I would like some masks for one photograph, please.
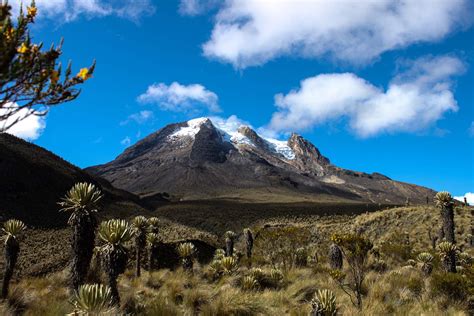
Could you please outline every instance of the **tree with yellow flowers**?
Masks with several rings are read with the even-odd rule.
[[[80,69],[76,76],[72,74],[70,61],[64,72],[58,60],[62,53],[62,40],[59,46],[52,45],[49,49],[43,50],[43,43],[33,44],[28,28],[35,20],[37,13],[37,8],[34,1],[25,10],[21,8],[17,18],[12,18],[12,9],[8,4],[0,0],[0,132],[4,132],[22,120],[31,115],[43,116],[49,111],[50,107],[73,100],[79,95],[80,91],[77,87],[91,77],[95,67],[95,62],[89,67]]]

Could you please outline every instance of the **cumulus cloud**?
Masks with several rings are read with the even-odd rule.
[[[146,92],[138,97],[138,101],[142,103],[153,104],[159,105],[161,109],[176,112],[194,112],[205,108],[212,112],[219,112],[220,108],[218,104],[218,97],[214,92],[207,90],[202,84],[197,84],[183,85],[177,82],[174,82],[169,85],[162,83],[150,85]]]
[[[39,17],[45,16],[49,18],[56,18],[60,17],[66,22],[71,21],[81,16],[92,17],[115,16],[132,20],[137,21],[140,17],[153,14],[155,12],[155,8],[150,0],[36,0],[36,5],[40,12]],[[13,8],[14,12],[18,12],[20,6],[19,1],[9,1]]]
[[[20,119],[20,121],[14,125],[9,128],[6,132],[29,141],[35,140],[40,137],[46,125],[45,116],[28,115],[28,109],[22,109],[9,117],[8,119],[1,121],[0,119],[0,127],[6,127],[10,125],[17,120]],[[5,108],[0,108],[0,116],[6,114],[8,110]],[[8,103],[6,107],[11,107]],[[19,107],[15,103],[14,107]]]
[[[366,63],[378,57],[383,52],[404,47],[414,43],[438,41],[451,32],[467,23],[465,16],[469,13],[467,0],[434,1],[430,0],[414,0],[394,1],[390,0],[368,1],[304,1],[282,0],[276,1],[256,0],[228,0],[221,7],[215,18],[215,23],[209,40],[203,46],[204,55],[232,64],[238,68],[259,65],[277,57],[287,55],[298,55],[311,58],[328,56],[335,59],[357,63]],[[197,1],[184,1],[192,3]]]
[[[144,110],[130,115],[129,115],[127,119],[119,123],[122,125],[122,126],[127,124],[132,121],[136,122],[138,124],[143,124],[148,121],[154,117],[154,115],[152,111]]]
[[[464,202],[464,197],[466,197],[467,201],[469,205],[474,205],[474,193],[470,192],[468,192],[464,194],[464,196],[456,196],[453,198],[459,201]]]
[[[452,77],[461,74],[464,70],[464,65],[458,58],[448,56],[427,57],[403,64],[399,74],[392,79],[385,91],[352,73],[340,73],[322,74],[302,80],[299,88],[291,91],[287,94],[276,94],[275,101],[278,111],[274,113],[268,128],[275,131],[282,132],[308,129],[316,125],[340,118],[348,118],[351,129],[361,137],[367,137],[386,132],[412,132],[426,128],[441,118],[446,112],[457,111],[458,107],[452,91]]]

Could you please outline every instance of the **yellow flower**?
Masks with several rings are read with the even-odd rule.
[[[80,79],[84,80],[84,81],[90,78],[91,76],[90,72],[89,74],[89,69],[87,68],[82,68],[77,75]]]
[[[28,7],[27,10],[27,14],[28,18],[32,19],[36,16],[37,12],[37,8],[33,6],[32,7]]]
[[[54,70],[51,72],[50,79],[51,83],[55,84],[56,83],[57,83],[59,79],[59,75],[58,71]]]
[[[8,27],[5,31],[5,36],[8,41],[12,40],[13,36],[14,30],[12,27]]]
[[[22,44],[17,50],[18,53],[23,54],[27,53],[29,48],[28,47],[25,43],[22,43]]]

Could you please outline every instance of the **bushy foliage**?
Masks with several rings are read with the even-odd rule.
[[[123,247],[126,242],[130,241],[134,234],[134,232],[132,228],[128,222],[124,220],[113,219],[101,223],[98,232],[100,239],[106,243],[105,247],[115,246],[116,247]]]
[[[371,261],[369,268],[377,272],[385,272],[387,269],[387,264],[384,260],[380,259],[375,259],[372,263]]]
[[[449,273],[435,273],[432,275],[430,283],[431,287],[431,294],[435,296],[443,296],[453,301],[465,301],[469,293],[469,281],[465,277],[460,274],[447,272]]]
[[[116,312],[114,308],[111,307],[112,299],[112,293],[110,288],[101,284],[87,284],[79,287],[78,291],[76,292],[72,301],[74,308],[73,314],[84,315],[111,315]]]
[[[0,132],[4,132],[22,120],[31,115],[45,116],[50,107],[56,105],[73,100],[79,95],[80,91],[76,87],[91,77],[95,67],[94,63],[90,68],[82,68],[77,75],[72,75],[71,62],[66,68],[64,72],[59,62],[62,52],[62,42],[56,48],[53,44],[49,50],[43,50],[43,43],[34,44],[28,30],[34,22],[38,11],[34,1],[27,7],[19,12],[16,20],[13,18],[11,8],[6,1],[1,1],[0,6],[0,118]]]
[[[453,199],[450,193],[446,191],[441,191],[436,194],[434,199],[436,206],[441,207],[446,207],[453,204]]]
[[[6,234],[3,237],[5,241],[6,245],[9,241],[9,239],[13,238],[16,239],[20,233],[21,232],[26,229],[26,226],[22,221],[14,219],[13,219],[6,221],[3,225],[2,231]]]
[[[113,304],[119,304],[120,300],[117,285],[117,279],[120,274],[124,273],[126,267],[128,256],[128,251],[125,247],[125,243],[129,241],[133,236],[133,230],[129,223],[124,220],[113,219],[101,223],[98,233],[100,238],[104,243],[100,251],[104,262],[104,266],[108,277],[108,285],[111,289]]]
[[[366,272],[368,268],[367,263],[368,255],[373,246],[372,242],[367,238],[360,234],[336,234],[331,235],[331,240],[340,247],[344,257],[349,265],[349,283],[344,283],[345,275],[337,270],[333,270],[332,276],[342,289],[345,289],[346,293],[350,296],[351,301],[360,309],[362,306],[362,284],[365,278]],[[353,296],[350,295],[351,291]]]
[[[311,302],[312,310],[309,316],[333,316],[337,315],[337,310],[336,297],[334,293],[329,290],[326,289],[322,290],[318,290],[315,296]]]
[[[59,204],[62,208],[61,211],[68,211],[73,213],[71,215],[68,223],[72,224],[77,217],[83,214],[87,215],[97,212],[98,203],[102,198],[103,196],[101,192],[95,185],[85,182],[74,184],[74,186],[66,193],[66,195]]]
[[[437,249],[440,257],[443,264],[444,269],[448,272],[456,272],[456,255],[458,251],[458,250],[457,246],[452,243],[446,241],[439,244],[438,243]]]
[[[420,268],[425,274],[426,275],[430,275],[433,269],[433,260],[434,258],[430,253],[426,252],[421,252],[417,257],[418,264]]]
[[[159,229],[160,221],[157,217],[151,217],[148,219],[149,229],[151,233],[153,233],[157,234]]]
[[[296,248],[295,265],[298,267],[303,267],[307,266],[308,262],[308,251],[306,247],[301,247],[297,249]]]
[[[245,276],[243,277],[241,285],[243,290],[245,291],[249,291],[258,289],[259,285],[259,282],[251,275],[247,276]]]
[[[20,250],[20,245],[18,241],[18,236],[20,232],[26,229],[26,225],[20,220],[11,219],[5,222],[3,226],[2,231],[6,234],[2,238],[6,241],[4,242],[5,248],[5,271],[2,284],[1,298],[6,298],[8,294],[10,281],[13,275],[13,272],[17,262]]]
[[[177,250],[178,255],[180,256],[182,261],[183,269],[188,271],[192,271],[193,265],[193,257],[194,257],[196,253],[196,249],[194,245],[190,242],[185,242],[178,245]]]
[[[300,227],[289,226],[287,227],[274,227],[261,229],[255,242],[255,256],[261,257],[267,262],[274,266],[280,266],[285,270],[287,270],[294,266],[297,254],[295,250],[306,246],[310,242],[311,234],[308,229]]]
[[[381,242],[379,247],[382,254],[386,257],[391,259],[397,263],[401,263],[405,262],[410,259],[412,259],[413,251],[413,246],[407,238],[407,235],[398,231],[396,231],[390,235],[387,239]]]

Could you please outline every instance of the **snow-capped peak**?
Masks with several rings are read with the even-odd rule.
[[[243,128],[247,127],[247,128],[252,130],[252,132],[266,143],[266,147],[276,153],[282,155],[285,159],[290,160],[294,159],[295,155],[292,149],[288,145],[286,141],[263,137],[255,132],[249,124],[240,120],[236,116],[232,116],[227,119],[217,118],[213,118],[211,119],[213,123],[221,133],[224,140],[230,142],[235,145],[247,145],[256,146],[253,140],[243,133],[242,132]]]
[[[179,138],[186,137],[194,138],[203,124],[212,124],[220,134],[223,140],[237,146],[242,145],[257,146],[254,141],[242,132],[245,127],[251,130],[258,138],[262,139],[268,149],[288,160],[291,160],[295,158],[295,154],[286,141],[263,137],[254,132],[251,128],[251,126],[240,120],[236,116],[232,116],[227,119],[223,119],[218,117],[212,118],[203,117],[194,119],[187,121],[187,126],[181,127],[172,133],[169,137],[171,140]]]
[[[169,136],[169,138],[177,138],[185,136],[188,136],[194,138],[195,135],[199,132],[200,128],[203,124],[208,124],[212,122],[206,117],[200,117],[202,118],[198,118],[187,121],[187,126],[179,128],[179,129]]]

